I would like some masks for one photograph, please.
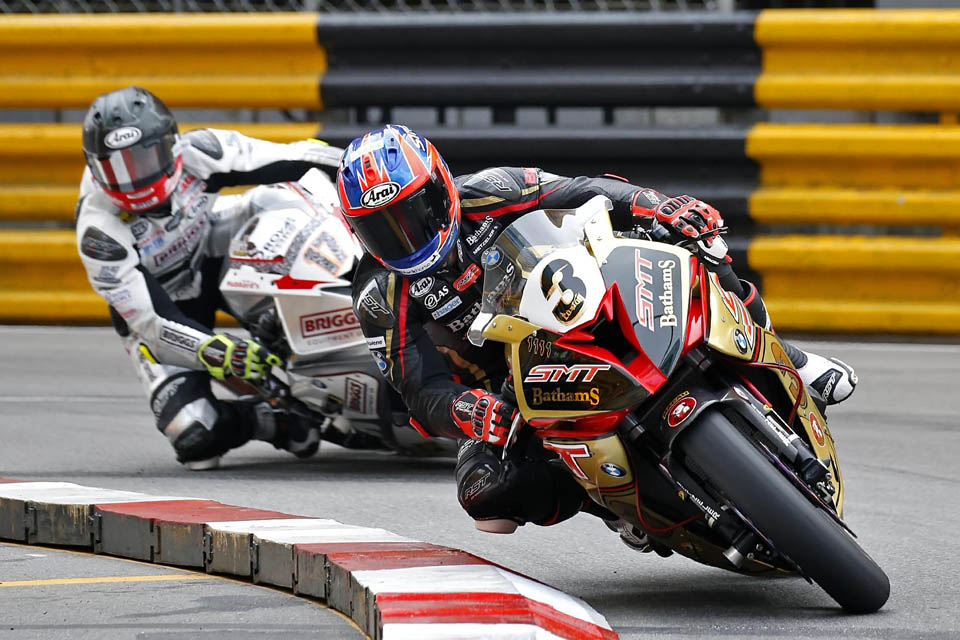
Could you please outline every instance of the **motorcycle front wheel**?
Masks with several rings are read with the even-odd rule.
[[[870,613],[880,609],[889,597],[889,580],[883,571],[844,529],[800,492],[780,470],[718,411],[706,411],[681,436],[678,446],[692,462],[693,472],[703,476],[702,480],[723,495],[773,543],[777,551],[787,556],[846,610],[855,613]]]

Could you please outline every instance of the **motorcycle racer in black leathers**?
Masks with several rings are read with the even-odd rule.
[[[263,202],[254,202],[257,197],[297,197],[294,190],[264,190],[217,203],[217,193],[222,187],[296,180],[314,166],[332,172],[342,151],[317,141],[276,144],[225,130],[205,129],[179,135],[173,115],[157,97],[142,88],[128,87],[99,96],[92,104],[83,123],[83,148],[87,163],[80,185],[76,222],[78,250],[93,289],[109,304],[111,316],[147,394],[159,430],[170,440],[179,461],[194,469],[215,467],[223,453],[256,437],[304,457],[315,452],[320,438],[315,428],[262,402],[222,401],[212,395],[210,377],[256,379],[280,360],[256,342],[214,332],[214,315],[223,304],[219,292],[220,271],[232,235]]]
[[[338,174],[338,190],[345,217],[366,249],[354,280],[353,302],[370,350],[384,375],[401,394],[411,413],[411,422],[422,434],[469,438],[460,447],[456,474],[460,504],[486,530],[509,531],[512,527],[486,526],[486,522],[553,525],[585,509],[607,519],[614,516],[592,503],[566,470],[551,463],[547,454],[534,442],[524,453],[523,462],[501,462],[501,446],[517,409],[499,391],[508,374],[501,344],[492,343],[478,348],[466,341],[466,331],[480,310],[482,255],[506,226],[527,212],[547,208],[576,208],[598,194],[612,201],[613,226],[623,232],[657,225],[673,239],[693,240],[701,258],[719,277],[724,287],[741,297],[757,322],[769,327],[766,311],[754,285],[735,276],[719,231],[723,221],[712,206],[689,197],[668,198],[656,190],[638,187],[616,177],[561,177],[536,168],[497,167],[453,179],[433,144],[403,126],[388,125],[352,142],[345,150]],[[854,379],[847,368],[793,348],[800,365],[818,360],[828,363],[851,392]],[[625,540],[641,547],[634,532],[620,531]],[[834,394],[844,385],[833,382]],[[826,374],[821,364],[816,379]]]

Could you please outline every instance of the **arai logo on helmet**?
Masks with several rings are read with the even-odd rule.
[[[388,203],[398,196],[401,190],[401,186],[395,182],[386,182],[369,188],[361,194],[360,203],[364,208],[375,209],[380,207]]]
[[[119,149],[128,147],[140,140],[142,136],[142,131],[135,127],[122,127],[111,132],[105,137],[104,142],[107,147],[114,149]]]

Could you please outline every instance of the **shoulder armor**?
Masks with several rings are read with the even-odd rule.
[[[523,177],[523,169],[504,167],[495,167],[486,169],[458,180],[458,184],[462,194],[466,197],[489,196],[495,196],[503,200],[511,201],[520,199],[524,190]]]
[[[215,134],[208,130],[204,129],[198,129],[183,134],[183,138],[193,147],[215,160],[221,160],[224,154],[223,147]]]
[[[354,311],[360,320],[385,329],[393,328],[396,324],[396,317],[385,298],[384,291],[390,275],[385,272],[373,274],[359,285],[354,287]]]
[[[91,258],[103,261],[117,261],[124,260],[128,254],[126,248],[117,241],[102,231],[92,225],[86,228],[82,237],[80,245],[81,253]]]

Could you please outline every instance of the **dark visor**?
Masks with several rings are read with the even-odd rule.
[[[394,203],[364,215],[350,217],[351,227],[368,251],[383,260],[394,261],[411,256],[430,244],[439,232],[449,226],[451,222],[449,210],[451,203],[445,183],[438,172],[434,171],[429,180],[419,189]]]
[[[129,193],[148,187],[162,177],[171,173],[175,160],[172,149],[175,138],[174,134],[170,133],[149,146],[136,145],[128,148],[115,150],[105,155],[89,159],[89,164],[97,180],[110,190]]]

